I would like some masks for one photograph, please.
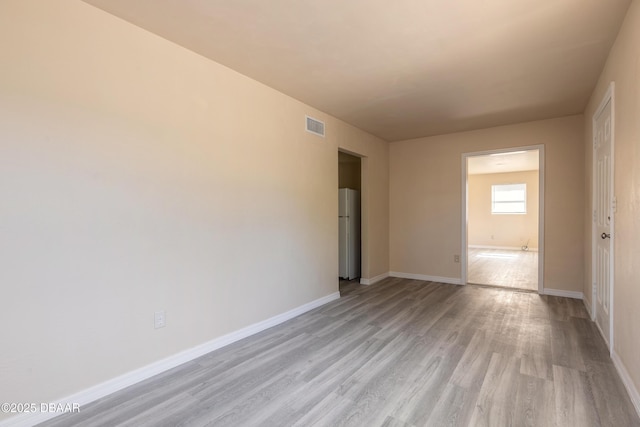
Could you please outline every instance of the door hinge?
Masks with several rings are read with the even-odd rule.
[[[611,210],[614,215],[617,211],[617,199],[614,195],[614,197],[612,197]]]
[[[596,210],[593,210],[592,220],[595,224],[596,220],[597,215]]]

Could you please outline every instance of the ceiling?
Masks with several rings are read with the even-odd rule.
[[[222,64],[388,141],[393,141],[563,116],[583,112],[631,0],[368,0],[84,0],[104,10]]]
[[[529,171],[539,170],[539,154],[538,150],[532,150],[528,151],[521,151],[501,153],[480,156],[468,157],[467,171],[469,175]]]

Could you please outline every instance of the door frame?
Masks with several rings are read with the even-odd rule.
[[[596,119],[603,111],[609,101],[611,106],[611,143],[610,156],[611,160],[610,175],[610,184],[611,204],[610,209],[611,215],[610,228],[609,283],[609,341],[608,343],[610,355],[613,355],[614,343],[614,329],[613,325],[614,301],[615,256],[614,258],[615,242],[615,195],[614,191],[615,167],[614,145],[615,141],[615,83],[611,81],[598,107],[595,111],[592,117],[592,142],[591,146],[592,154],[592,188],[591,195],[592,201],[591,208],[592,212],[591,265],[592,292],[591,297],[591,317],[604,339],[604,335],[596,321],[596,312],[597,288],[595,280],[596,276],[596,249],[597,239],[601,237],[597,235],[594,214],[596,206],[595,194],[597,185],[596,180],[596,173],[597,163],[595,154],[596,124]]]
[[[545,245],[544,240],[544,199],[545,189],[544,185],[545,179],[545,157],[544,144],[537,145],[503,148],[499,149],[462,153],[462,177],[461,181],[462,185],[462,211],[461,234],[462,238],[461,243],[461,285],[467,285],[468,255],[468,158],[493,154],[514,152],[517,151],[527,151],[538,150],[539,156],[539,192],[538,196],[539,200],[538,207],[538,294],[544,294],[544,249]]]

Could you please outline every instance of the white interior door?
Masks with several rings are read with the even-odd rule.
[[[594,228],[594,251],[593,268],[594,292],[595,320],[605,340],[610,344],[612,267],[612,160],[612,101],[610,98],[605,105],[594,117],[594,192],[593,196]]]

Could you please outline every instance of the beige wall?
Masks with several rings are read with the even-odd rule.
[[[569,117],[391,143],[390,148],[390,267],[392,271],[460,279],[462,265],[453,261],[453,254],[461,254],[461,153],[503,148],[544,144],[546,160],[545,213],[545,288],[582,292],[583,274],[583,251],[584,169],[583,116],[578,115]]]
[[[538,190],[539,184],[537,171],[468,175],[468,245],[511,247],[518,248],[528,244],[529,249],[538,249]],[[527,214],[497,215],[491,213],[492,185],[501,184],[515,184],[518,183],[526,183]]]
[[[0,402],[49,402],[338,291],[337,215],[338,147],[363,155],[363,188],[364,278],[388,271],[388,144],[267,87],[77,0],[8,0],[0,3],[0,196],[0,273],[3,334],[0,355]],[[306,113],[326,121],[327,137],[323,139],[302,131]],[[166,309],[167,327],[154,331],[153,312]]]
[[[591,224],[592,164],[592,118],[611,81],[615,81],[615,114],[614,193],[617,199],[617,211],[614,218],[615,222],[614,248],[615,256],[614,272],[615,276],[614,297],[614,348],[628,371],[635,385],[636,390],[640,390],[640,335],[638,327],[640,323],[640,288],[639,284],[640,262],[640,66],[640,1],[633,1],[585,112],[585,133],[584,144],[586,153],[585,162],[586,174],[585,183],[587,199],[584,214],[585,256],[585,279],[584,283],[585,303],[590,305],[592,300],[591,273]]]

